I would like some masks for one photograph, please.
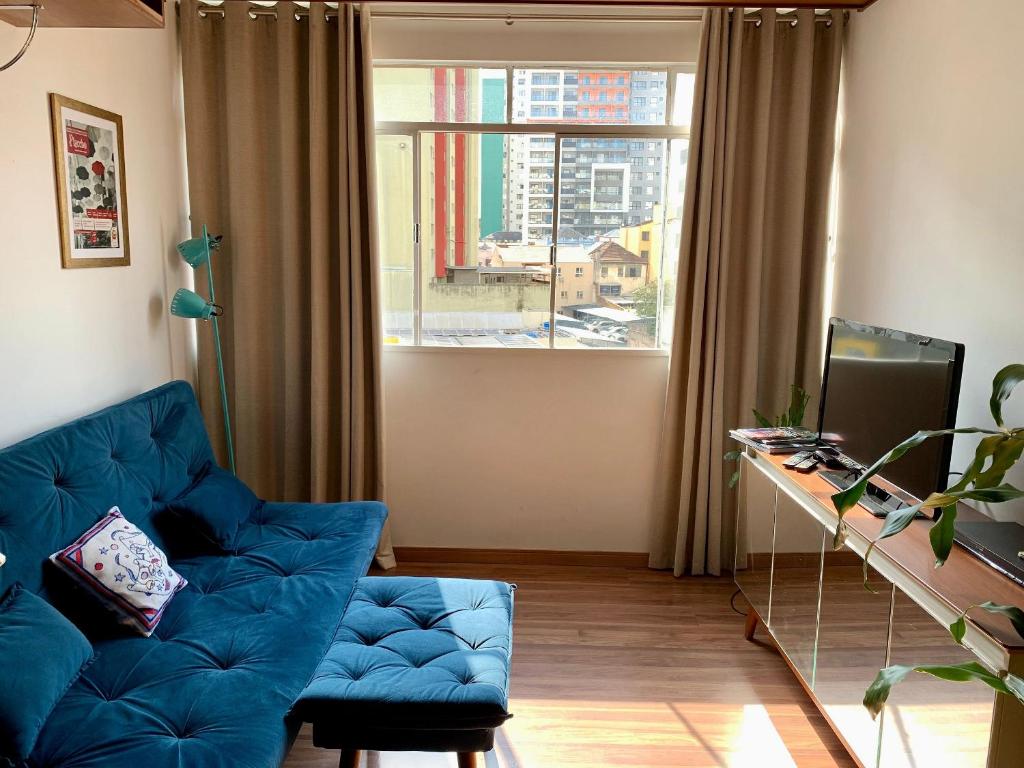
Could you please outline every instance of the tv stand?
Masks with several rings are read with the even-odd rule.
[[[917,519],[900,535],[883,540],[872,550],[866,569],[870,592],[863,587],[865,551],[878,535],[884,522],[859,505],[846,513],[847,543],[837,552],[831,547],[838,519],[830,498],[835,491],[821,472],[802,475],[783,469],[784,456],[772,456],[748,448],[741,458],[734,579],[751,607],[743,630],[748,639],[767,635],[853,758],[863,768],[966,768],[1019,768],[1024,750],[1024,706],[1013,697],[998,695],[980,683],[958,684],[915,673],[894,688],[882,716],[873,721],[860,700],[880,668],[900,664],[953,664],[976,661],[993,671],[1024,675],[1024,641],[1005,618],[977,610],[969,614],[963,645],[956,644],[947,629],[966,607],[987,601],[1024,607],[1024,589],[966,553],[956,549],[945,566],[936,570],[928,536],[930,522]],[[979,520],[979,513],[961,505],[958,520]]]

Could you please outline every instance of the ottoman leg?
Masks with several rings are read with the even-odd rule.
[[[341,751],[339,763],[339,768],[358,768],[360,761],[360,750],[344,749]]]
[[[477,753],[473,752],[460,752],[458,755],[458,764],[459,768],[477,768]]]

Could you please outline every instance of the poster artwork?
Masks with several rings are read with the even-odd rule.
[[[88,250],[120,248],[117,177],[117,147],[115,132],[108,128],[80,123],[66,117],[64,121],[68,182],[71,199],[71,226],[74,249]]]

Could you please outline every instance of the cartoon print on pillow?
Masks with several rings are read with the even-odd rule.
[[[114,555],[114,563],[122,570],[113,577],[120,583],[127,577],[128,581],[127,590],[134,592],[140,592],[148,596],[154,594],[163,595],[172,592],[172,584],[166,571],[167,564],[161,552],[142,531],[128,524],[110,533],[111,550],[119,550]]]

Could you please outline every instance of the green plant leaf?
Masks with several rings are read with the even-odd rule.
[[[971,463],[966,469],[957,483],[951,486],[949,490],[962,490],[970,486],[985,469],[985,463],[999,450],[1001,443],[1008,437],[1003,432],[986,436],[980,440],[976,448],[975,455]]]
[[[929,536],[936,559],[936,567],[940,567],[948,557],[952,548],[956,515],[956,502],[962,500],[974,500],[986,503],[1000,503],[1024,497],[1024,491],[1009,484],[1004,484],[991,488],[973,488],[962,490],[951,489],[941,493],[933,493],[921,504],[921,508],[935,508],[940,507],[944,510],[938,520],[929,531]]]
[[[724,454],[723,460],[728,461],[735,461],[740,459],[742,452],[738,450],[733,450]]]
[[[759,427],[764,427],[769,428],[775,426],[767,417],[755,408],[752,411],[756,422]]]
[[[740,471],[737,469],[730,477],[728,484],[728,488],[732,489],[737,485],[740,478]]]
[[[794,384],[790,386],[790,403],[784,418],[784,422],[783,426],[789,426],[791,427],[802,426],[804,419],[807,405],[810,399],[810,395],[799,385]]]
[[[957,515],[956,502],[951,505],[944,507],[940,517],[932,526],[929,531],[929,539],[936,558],[935,567],[941,567],[948,558],[953,546],[954,526]]]
[[[950,625],[949,630],[952,637],[958,644],[962,644],[963,639],[966,634],[966,610],[959,618]]]
[[[992,673],[979,663],[974,661],[956,665],[896,665],[881,669],[875,679],[866,691],[862,702],[874,719],[881,712],[893,686],[897,685],[912,671],[931,675],[937,678],[954,682],[967,682],[976,681],[984,683],[998,692],[1020,698],[1020,693],[1024,693],[1024,680],[1019,687],[1015,681],[1012,688],[1001,676]]]
[[[869,573],[868,558],[878,542],[901,532],[912,523],[923,504],[921,503],[890,512],[886,517],[882,528],[877,538],[869,544],[864,556],[862,564],[863,572],[863,585],[869,592],[876,593],[876,590],[872,589],[869,582]]]
[[[968,612],[974,608],[979,608],[993,614],[1003,615],[1010,621],[1018,635],[1024,638],[1024,610],[1016,606],[1002,605],[989,601],[970,607],[961,615],[961,620],[965,619]],[[957,642],[961,642],[958,638]]]
[[[1021,457],[1024,452],[1024,439],[1012,436],[989,436],[982,442],[993,441],[991,456],[991,464],[983,471],[979,471],[969,481],[975,488],[983,488],[992,487],[1002,483],[1005,474]]]
[[[899,459],[911,449],[931,438],[953,434],[997,434],[991,430],[974,427],[927,431],[919,431],[886,453],[864,472],[856,482],[847,489],[836,493],[831,496],[839,518],[840,524],[837,528],[834,544],[835,548],[839,548],[844,530],[842,519],[846,512],[856,505],[866,491],[870,478],[877,474],[884,466]]]
[[[946,507],[960,500],[974,500],[992,504],[1002,503],[1024,497],[1024,492],[1010,484],[1005,483],[1001,485],[989,488],[971,488],[963,490],[950,489],[940,493],[933,493],[922,504],[922,508],[931,508]]]
[[[994,421],[1000,428],[1004,427],[1002,412],[1002,405],[1009,397],[1017,385],[1024,380],[1024,364],[1011,364],[1000,370],[993,379],[992,392],[990,399],[990,408]]]

